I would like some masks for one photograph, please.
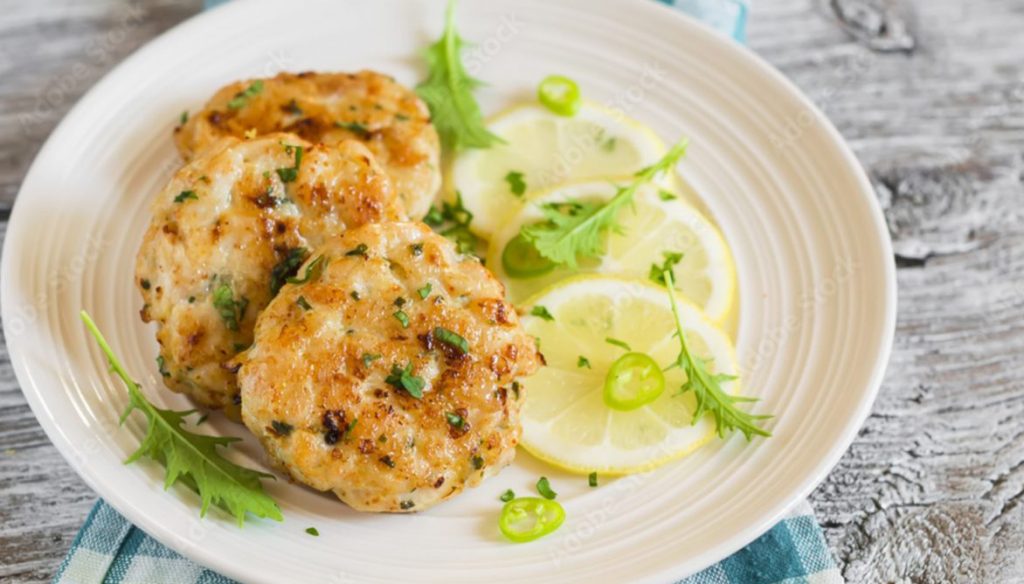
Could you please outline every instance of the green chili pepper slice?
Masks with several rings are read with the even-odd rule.
[[[630,351],[614,362],[606,375],[603,394],[604,403],[612,409],[626,411],[636,409],[657,399],[664,391],[665,383],[662,371],[656,362],[647,354]]]
[[[541,82],[538,89],[538,99],[548,109],[554,113],[563,116],[574,116],[581,107],[581,100],[579,86],[572,80],[562,75],[550,75]]]
[[[502,265],[506,273],[513,278],[524,279],[542,276],[554,270],[555,264],[540,254],[532,243],[527,240],[522,234],[518,234],[506,244],[502,254]]]
[[[565,519],[565,512],[562,506],[555,501],[536,497],[521,497],[509,501],[503,506],[499,519],[499,527],[504,536],[512,542],[520,543],[532,541],[549,534],[558,529]]]

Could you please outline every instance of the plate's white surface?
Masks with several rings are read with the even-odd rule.
[[[460,31],[478,45],[468,59],[471,70],[491,85],[480,94],[487,113],[531,95],[541,77],[554,71],[576,78],[587,95],[649,123],[667,141],[689,135],[693,147],[679,169],[722,227],[738,261],[741,315],[737,341],[748,392],[763,398],[759,410],[772,412],[774,437],[747,445],[738,437],[653,473],[586,487],[586,478],[564,475],[521,453],[516,465],[477,489],[426,513],[413,516],[358,515],[330,498],[280,480],[268,488],[283,506],[286,522],[253,521],[240,530],[220,512],[199,521],[195,496],[183,488],[161,491],[162,469],[150,463],[122,465],[141,437],[138,415],[120,429],[115,420],[127,401],[123,388],[110,376],[76,314],[89,310],[153,401],[165,407],[188,408],[186,400],[159,389],[152,332],[137,318],[140,301],[132,285],[134,254],[148,218],[148,201],[179,164],[169,135],[181,109],[196,109],[214,89],[233,79],[287,70],[379,68],[411,86],[424,75],[417,53],[441,31],[442,1],[324,0],[313,6],[279,2],[234,2],[179,26],[140,51],[107,77],[74,108],[40,153],[17,200],[3,255],[2,301],[4,326],[19,381],[38,419],[64,456],[99,494],[148,533],[182,553],[227,575],[253,582],[469,581],[538,582],[563,580],[668,582],[717,561],[755,538],[823,478],[848,445],[870,408],[890,350],[895,315],[895,279],[887,233],[867,180],[833,128],[795,89],[753,55],[654,2],[510,0],[464,1],[459,9]],[[527,493],[540,473],[550,477],[569,515],[566,525],[552,537],[523,546],[504,543],[497,532],[498,494],[508,488]],[[237,452],[244,463],[262,464],[258,448],[250,440]],[[242,436],[243,429],[215,416],[207,429]],[[319,539],[302,532],[308,525],[320,529]]]

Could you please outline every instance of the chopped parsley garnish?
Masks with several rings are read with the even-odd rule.
[[[606,337],[605,342],[614,346],[619,347],[627,351],[632,351],[630,345],[623,341],[610,337]]]
[[[221,283],[214,291],[212,298],[212,302],[228,329],[234,331],[239,331],[239,323],[243,318],[248,302],[247,298],[242,297],[237,300],[234,299],[234,294],[231,287],[228,283]]]
[[[346,427],[341,437],[342,442],[343,441],[347,440],[356,426],[358,421],[358,417],[355,417]]]
[[[314,527],[308,527],[304,532],[312,536],[319,536],[319,531]]]
[[[553,491],[547,478],[548,477],[541,476],[536,485],[537,491],[545,498],[551,500],[555,499],[557,497],[557,493]]]
[[[440,209],[433,206],[424,218],[424,222],[437,229],[440,234],[455,242],[459,253],[471,253],[476,249],[478,240],[469,227],[474,215],[464,207],[462,201],[460,192],[456,192],[456,199],[454,203],[444,201]]]
[[[515,498],[515,494],[512,489],[508,489],[498,498],[503,502],[509,502]]]
[[[270,285],[272,296],[277,294],[283,286],[285,282],[296,274],[299,268],[308,256],[308,250],[302,247],[288,249],[283,259],[276,264],[272,270]]]
[[[453,412],[446,412],[445,415],[448,424],[454,428],[461,430],[465,428],[466,422],[462,416],[457,413]]]
[[[400,296],[393,301],[393,305],[399,308],[403,307],[406,303],[407,302],[405,298]]]
[[[146,279],[141,279],[140,283],[143,290],[148,290],[151,288],[151,284],[150,280]]]
[[[481,456],[477,455],[472,457],[471,461],[474,468],[478,470],[483,468],[484,464],[484,460]]]
[[[411,361],[403,368],[393,364],[390,375],[384,381],[399,390],[404,390],[412,396],[418,399],[422,398],[423,394],[423,389],[427,383],[421,377],[412,375],[413,369]]]
[[[417,243],[410,246],[410,251],[413,256],[418,256],[422,255],[423,251],[423,243]]]
[[[590,487],[598,487],[598,475],[596,471],[590,473],[588,477],[588,483]]]
[[[180,115],[179,118],[179,126],[184,126],[187,122],[189,118],[189,111],[187,110],[183,110]]]
[[[307,311],[311,310],[313,308],[303,296],[299,296],[296,301],[296,304],[302,308]]]
[[[277,436],[285,437],[290,435],[294,428],[291,424],[284,422],[273,420],[271,424],[272,429]]]
[[[417,290],[418,295],[422,299],[426,299],[430,294],[432,290],[432,284],[428,282],[422,287]]]
[[[378,460],[390,468],[395,468],[396,464],[393,459],[389,455],[385,455]]]
[[[511,193],[520,198],[526,191],[527,186],[524,180],[524,173],[517,171],[509,171],[505,177],[505,181],[508,183]]]
[[[276,173],[282,181],[286,183],[295,181],[298,175],[302,159],[304,150],[302,146],[285,145],[285,149],[288,154],[294,153],[294,163],[292,167],[282,168],[276,169]]]
[[[350,292],[350,297],[354,300],[358,302],[361,298],[360,294],[356,291],[354,290]]]
[[[190,190],[185,190],[176,195],[174,199],[174,203],[182,203],[189,199],[194,200],[198,200],[198,196],[194,191]]]
[[[683,253],[668,251],[663,252],[664,260],[661,265],[653,264],[650,266],[649,277],[652,281],[663,286],[666,284],[665,277],[665,272],[670,272],[674,278],[674,268],[684,257]]]
[[[346,256],[357,256],[368,257],[367,254],[368,246],[364,243],[360,243],[354,248],[345,253]]]
[[[362,362],[365,367],[369,368],[372,362],[373,362],[383,357],[379,354],[364,353],[362,356]]]
[[[405,500],[400,502],[400,509],[404,510],[408,510],[413,508],[415,505],[414,501],[409,500]]]
[[[236,110],[245,106],[249,99],[259,94],[263,91],[264,84],[262,80],[255,80],[245,89],[235,94],[235,96],[228,102],[227,107],[231,110]]]
[[[547,308],[541,305],[535,305],[531,310],[530,315],[535,316],[547,321],[553,321],[555,320],[553,316]]]
[[[410,324],[410,320],[408,316],[403,310],[398,310],[392,314],[399,321],[403,328],[408,328],[409,324]]]
[[[303,278],[291,277],[287,278],[285,282],[292,284],[304,284],[320,277],[326,265],[326,260],[325,256],[321,255],[313,259],[307,266]]]
[[[370,132],[364,124],[357,122],[335,122],[335,126],[352,132],[363,138],[369,137]]]
[[[660,189],[658,193],[659,198],[663,201],[667,201],[674,200],[678,198],[676,195],[666,190]]]
[[[401,113],[397,113],[394,118],[399,121],[407,121],[411,118],[410,117],[406,115]]]
[[[590,361],[582,355],[578,357],[577,366],[579,368],[585,367],[589,369],[593,369],[592,368]]]
[[[164,357],[162,355],[158,355],[156,358],[159,373],[164,377],[169,377],[171,376],[170,372],[166,370],[166,365]]]
[[[469,352],[469,345],[466,339],[454,332],[442,327],[436,327],[433,332],[435,338],[440,341],[460,351],[460,353],[465,354]]]

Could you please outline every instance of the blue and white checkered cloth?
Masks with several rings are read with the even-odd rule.
[[[62,584],[234,584],[231,580],[194,563],[159,543],[129,522],[101,499],[94,507],[57,572],[53,582]],[[683,580],[680,584],[840,584],[844,581],[835,564],[810,506],[804,501],[770,530],[743,549],[719,563]],[[657,0],[695,16],[719,31],[740,41],[744,42],[747,0]],[[224,0],[207,0],[208,7]]]

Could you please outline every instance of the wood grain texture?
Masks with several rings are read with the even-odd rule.
[[[832,548],[849,582],[1024,583],[1024,305],[1024,1],[1003,0],[755,0],[749,34],[751,46],[804,89],[843,133],[872,177],[894,238],[900,290],[899,322],[893,358],[875,410],[849,452],[811,498]],[[115,0],[28,2],[0,0],[0,219],[5,220],[27,167],[56,122],[91,84],[144,41],[200,9],[197,1],[162,0],[133,3]],[[95,498],[69,469],[37,425],[18,388],[4,350],[0,346],[0,581],[39,582],[49,580]],[[803,119],[794,119],[778,147],[800,141]]]

